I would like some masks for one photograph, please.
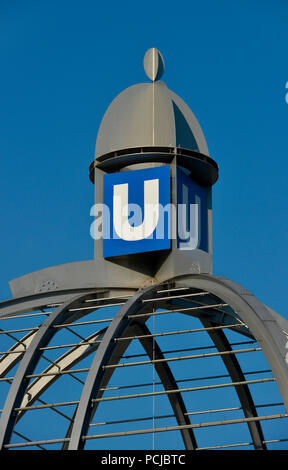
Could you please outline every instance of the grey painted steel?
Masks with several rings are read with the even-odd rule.
[[[84,443],[82,436],[87,434],[91,418],[93,414],[93,408],[91,405],[91,401],[97,394],[102,385],[103,380],[105,373],[103,366],[108,364],[112,359],[118,363],[122,356],[117,351],[125,342],[115,342],[113,338],[124,336],[133,320],[126,317],[136,313],[143,308],[142,299],[148,293],[152,293],[156,288],[151,286],[136,293],[133,297],[129,299],[125,305],[120,308],[114,319],[109,326],[98,349],[91,366],[84,386],[82,392],[79,404],[76,413],[69,443],[68,450],[74,450],[83,449]]]
[[[116,355],[118,359],[114,359],[112,354],[109,360],[109,363],[113,363],[121,358],[129,345],[135,334],[149,334],[150,332],[144,323],[136,322],[132,321],[131,325],[126,331],[124,335],[128,337],[127,341],[123,338],[122,344],[117,346],[117,350]],[[167,395],[176,418],[179,425],[191,424],[181,393],[176,393]],[[178,386],[168,364],[164,362],[163,364],[156,364],[155,368],[166,391],[171,390],[178,390]],[[164,357],[157,343],[151,338],[138,338],[151,360],[153,359],[152,350],[154,341],[155,357],[160,359]],[[195,437],[192,429],[189,428],[185,428],[180,430],[183,440],[186,449],[192,450],[197,448],[196,438]],[[99,399],[102,395],[115,369],[105,369],[101,383],[98,388],[94,393],[94,398]],[[67,431],[66,438],[70,439],[75,424],[76,408],[74,415]],[[89,422],[92,419],[99,405],[100,401],[95,401],[93,409],[90,415]],[[62,450],[66,450],[69,449],[69,441],[67,440],[63,444]]]
[[[78,263],[70,263],[67,265],[63,265],[45,269],[25,275],[10,282],[10,285],[14,298],[0,303],[0,319],[16,315],[43,309],[50,305],[60,304],[69,301],[74,296],[91,292],[92,288],[94,294],[101,294],[110,293],[110,296],[122,296],[126,293],[134,293],[137,287],[125,287],[121,286],[118,288],[114,286],[109,288],[109,283],[107,287],[103,287],[98,288],[95,284],[95,279],[91,284],[90,288],[84,287],[72,288],[67,283],[67,289],[53,291],[34,294],[31,294],[38,279],[46,275],[59,269],[59,273],[70,278],[72,285],[77,278],[72,279],[74,269],[76,272],[79,267]],[[85,275],[87,270],[80,271],[76,276]],[[94,272],[88,270],[90,276]],[[97,301],[102,300],[101,296]],[[92,265],[96,265],[95,260]],[[83,266],[81,262],[79,266]],[[45,316],[45,311],[42,315]]]
[[[147,75],[150,80],[155,81],[160,79],[164,72],[164,61],[162,55],[158,49],[156,48],[151,48],[146,51],[144,58],[144,68]]]
[[[212,206],[211,187],[218,179],[218,165],[209,155],[207,144],[199,123],[187,104],[176,94],[167,88],[164,82],[158,80],[162,71],[163,58],[157,49],[152,48],[147,51],[144,61],[145,70],[154,83],[140,83],[127,88],[116,97],[105,112],[97,136],[94,161],[90,166],[90,180],[98,182],[95,186],[95,202],[97,206],[103,202],[103,175],[107,173],[159,166],[167,163],[171,169],[171,190],[173,207],[177,208],[177,181],[176,168],[182,166],[189,170],[192,178],[203,187],[207,194],[208,242],[208,252],[200,249],[190,250],[179,250],[175,238],[172,242],[172,249],[166,252],[119,256],[103,261],[102,239],[95,238],[95,257],[99,263],[99,271],[111,270],[107,281],[115,278],[116,286],[120,275],[118,267],[128,268],[134,277],[131,286],[137,284],[140,289],[152,282],[161,282],[167,279],[184,274],[212,273]],[[176,229],[176,221],[172,221],[171,227]],[[141,275],[146,277],[139,281]]]
[[[245,416],[247,418],[257,417],[257,412],[247,383],[242,385],[235,386],[235,388]],[[221,358],[231,378],[232,382],[243,382],[246,380],[239,363],[235,354],[229,355],[222,355]],[[248,421],[248,425],[255,449],[258,450],[266,450],[266,446],[264,443],[264,437],[260,421]],[[232,350],[230,344],[222,330],[206,330],[219,352]],[[201,319],[202,323],[205,328],[208,328],[214,326],[211,322]]]
[[[104,371],[104,372],[101,384],[101,388],[99,387],[97,392],[97,398],[101,398],[108,383],[110,379],[114,372],[114,369],[109,369]],[[118,345],[114,352],[111,356],[110,361],[119,361],[125,352],[130,343],[130,340],[126,341],[123,341],[121,345]],[[76,408],[73,415],[71,422],[67,430],[66,435],[67,440],[63,442],[62,450],[68,450],[70,437],[72,432],[76,414],[78,409]],[[91,420],[98,407],[99,402],[95,402],[91,414]],[[128,336],[132,330],[129,326],[126,332]],[[88,381],[88,375],[87,378]]]
[[[93,362],[83,390],[78,409],[76,412],[73,425],[72,424],[66,437],[70,436],[70,444],[65,443],[63,448],[74,449],[81,448],[85,445],[81,440],[81,435],[86,434],[92,415],[95,413],[96,407],[92,410],[89,404],[92,398],[99,398],[99,389],[104,386],[103,381],[107,384],[113,372],[114,371],[103,371],[102,367],[109,362],[115,363],[112,358],[113,349],[111,346],[112,339],[119,336],[118,328],[122,330],[122,334],[131,335],[130,328],[128,332],[129,319],[124,317],[132,316],[130,322],[133,321],[133,316],[139,309],[144,307],[139,301],[139,297],[150,291],[155,290],[155,287],[145,289],[144,294],[140,292],[127,302],[126,306],[122,307],[119,317],[115,323],[110,325],[111,333],[107,331],[108,339],[104,338]],[[179,425],[190,424],[186,409],[181,395],[176,393],[168,395],[174,413]],[[174,390],[179,389],[167,362],[163,362],[155,365],[158,374],[163,383],[165,390]],[[184,443],[187,449],[195,449],[197,446],[195,437],[189,428],[181,431]],[[153,338],[139,338],[140,341],[152,361],[152,352]],[[136,334],[150,334],[146,326],[136,323],[131,326]],[[155,342],[155,351],[157,360],[165,358],[158,346]],[[129,336],[130,340],[125,343],[125,350],[133,337]],[[120,360],[122,354],[117,354],[118,360]],[[134,307],[138,300],[139,306]],[[126,327],[120,324],[126,322]],[[99,387],[94,387],[96,382]],[[109,379],[105,374],[109,373]],[[114,344],[114,349],[118,348]],[[107,349],[110,348],[110,353]]]
[[[99,183],[99,179],[95,175],[95,167],[109,173],[119,171],[125,167],[129,168],[135,165],[135,169],[147,167],[151,167],[151,164],[158,165],[170,164],[174,156],[177,156],[177,164],[189,170],[193,175],[193,179],[202,186],[209,187],[216,183],[218,176],[218,166],[214,160],[206,155],[199,153],[201,152],[181,148],[149,147],[141,147],[137,148],[126,149],[122,151],[112,152],[102,156],[97,160],[93,161],[90,165],[89,170],[90,181]]]
[[[41,356],[41,352],[39,348],[47,345],[56,332],[58,330],[53,328],[54,325],[60,322],[65,322],[69,316],[69,313],[67,316],[67,310],[74,305],[78,305],[80,301],[86,298],[87,294],[85,295],[77,296],[56,309],[43,323],[27,349],[19,366],[8,394],[0,420],[0,449],[3,449],[4,444],[8,444],[17,418],[17,413],[13,410],[21,405],[27,386],[28,379],[26,377],[27,375],[32,373],[38,362]],[[70,314],[70,319],[71,321],[72,314]]]
[[[288,325],[288,321],[282,318],[281,326],[276,315],[262,303],[250,292],[237,283],[219,276],[201,274],[196,276],[181,276],[175,280],[176,285],[187,286],[207,290],[222,299],[231,306],[240,317],[248,326],[250,330],[261,347],[276,380],[286,409],[288,412],[288,366],[285,359],[287,351],[286,346],[287,340],[286,335],[283,329],[284,324]]]
[[[288,408],[288,368],[285,360],[287,351],[286,346],[287,341],[285,332],[288,332],[288,321],[283,318],[264,305],[248,291],[232,281],[216,276],[200,274],[182,276],[169,280],[169,285],[198,289],[209,292],[221,299],[230,306],[247,326],[260,345],[269,363],[280,390],[287,411]],[[151,302],[141,302],[143,298],[152,298],[155,294],[155,300],[152,304],[157,308],[157,299],[156,290],[160,288],[158,284],[136,293],[119,311],[108,328],[99,347],[89,372],[75,416],[75,420],[70,430],[71,438],[68,448],[73,449],[82,448],[84,444],[81,437],[86,434],[93,411],[89,407],[92,398],[99,397],[99,389],[107,384],[113,372],[113,368],[109,371],[101,366],[118,363],[130,341],[113,342],[113,338],[130,334],[138,312],[151,309]],[[80,299],[85,299],[100,292],[96,289],[70,300],[55,310],[44,322],[38,331],[33,334],[33,338],[23,357],[10,389],[5,405],[1,420],[1,444],[8,444],[17,416],[13,409],[21,406],[26,390],[25,376],[31,373],[41,354],[38,347],[45,347],[49,340],[58,329],[48,328],[54,324],[64,323],[82,315],[81,310],[67,313],[67,310],[79,306]],[[247,418],[257,416],[253,402],[247,391],[242,389],[240,401]],[[255,448],[264,448],[262,431],[257,422],[250,420],[249,425]],[[227,369],[234,382],[241,382],[242,370],[230,360],[230,364],[226,363]],[[213,340],[218,350],[226,350],[230,346],[219,336],[214,336]],[[15,301],[14,307],[21,310],[21,303]],[[30,301],[24,300],[26,307]],[[228,354],[222,357],[235,357]],[[39,296],[33,300],[39,302]],[[149,317],[143,317],[143,321]]]
[[[32,331],[26,335],[15,343],[13,345],[7,352],[7,355],[3,355],[0,359],[0,377],[4,377],[22,358],[27,348],[32,341],[35,335],[36,335],[36,331]],[[10,353],[13,351],[13,354]]]
[[[203,154],[210,156],[205,138],[197,119],[185,102],[176,94],[167,88],[165,82],[159,81],[152,83],[139,83],[124,90],[114,99],[104,114],[98,133],[95,152],[95,159],[111,152],[134,147],[180,147],[198,151]]]
[[[181,393],[171,393],[167,395],[177,421],[178,425],[190,425],[191,423]],[[177,383],[167,362],[155,363],[155,369],[164,387],[165,391],[178,389]],[[147,337],[149,338],[139,338],[139,340],[151,361],[154,359],[164,359],[164,356],[159,346],[155,340],[155,338]],[[194,450],[197,448],[197,444],[195,436],[191,428],[183,428],[181,432],[184,444],[187,450]],[[136,335],[149,335],[150,331],[145,324],[136,323],[133,328]],[[154,348],[154,354],[152,353]]]
[[[257,417],[253,418],[247,418],[226,420],[210,422],[206,423],[197,423],[188,425],[178,426],[169,426],[158,428],[143,429],[139,430],[125,431],[110,433],[84,436],[83,439],[87,440],[90,439],[98,439],[110,437],[110,438],[122,436],[137,435],[150,433],[154,433],[174,431],[189,427],[194,429],[201,428],[227,425],[243,423],[254,421],[263,421],[275,419],[286,419],[288,416],[288,414],[282,414],[270,415]],[[38,444],[42,444],[44,443],[38,440]]]
[[[55,360],[53,364],[52,364],[43,371],[43,375],[36,378],[29,386],[23,399],[20,407],[23,408],[32,405],[46,389],[54,383],[60,376],[61,371],[69,370],[73,366],[92,353],[99,347],[99,343],[84,344],[87,341],[95,341],[96,337],[99,341],[103,336],[106,330],[106,328],[91,335],[83,341],[79,342],[79,344],[71,349]],[[24,411],[20,411],[17,417],[17,423],[23,415],[26,410]],[[55,375],[44,376],[44,374],[50,373],[55,371]]]
[[[186,299],[181,300],[172,300],[173,308],[171,311],[177,311],[180,313],[184,313],[185,315],[192,316],[199,318],[200,320],[204,317],[206,320],[221,326],[215,328],[227,328],[228,324],[230,329],[247,337],[253,339],[255,339],[248,327],[235,312],[233,313],[232,309],[227,307],[220,307],[214,306],[209,303],[209,298],[206,298],[207,305],[199,302],[197,307],[195,299],[191,302]],[[154,315],[163,314],[160,312]],[[188,307],[189,303],[193,306]],[[178,306],[179,308],[174,308]],[[233,328],[233,324],[235,325]],[[181,307],[186,306],[183,308]]]
[[[81,293],[90,292],[92,289],[75,289],[42,293],[31,295],[32,289],[28,288],[27,290],[23,289],[12,291],[14,298],[0,303],[0,319],[4,317],[8,317],[38,310],[52,304],[57,304],[67,302],[73,296],[80,295]],[[103,288],[96,291],[102,292]],[[15,278],[15,284],[17,284],[17,280]],[[11,281],[14,286],[14,281]],[[43,317],[46,315],[43,312]],[[30,274],[26,276],[29,278]]]
[[[212,210],[211,185],[218,179],[218,166],[210,157],[204,136],[197,120],[190,109],[181,98],[167,88],[163,82],[158,81],[153,83],[137,84],[125,90],[116,97],[105,113],[97,137],[95,155],[95,163],[90,166],[93,181],[97,180],[95,187],[95,205],[103,203],[103,173],[107,172],[139,168],[148,168],[152,165],[160,166],[168,160],[171,170],[171,190],[173,207],[177,208],[177,183],[176,168],[181,165],[189,169],[195,180],[204,187],[207,194],[208,208],[208,252],[199,249],[183,251],[179,249],[175,239],[172,242],[172,249],[166,253],[139,254],[132,257],[128,255],[104,261],[104,265],[113,271],[113,266],[118,269],[120,265],[130,269],[135,275],[135,282],[140,273],[157,282],[162,282],[168,278],[190,273],[212,272],[211,216]],[[95,238],[95,255],[98,261],[103,264],[102,239]],[[144,162],[141,153],[146,154],[150,150],[151,156]],[[171,227],[177,227],[177,221],[171,221]],[[138,283],[139,289],[148,284]],[[171,218],[175,217],[172,210]],[[124,154],[128,151],[129,155]]]
[[[149,282],[151,285],[151,278],[145,274],[137,273],[131,269],[107,262],[103,259],[80,261],[46,268],[24,275],[9,282],[13,297],[23,297],[29,295],[35,295],[35,292],[43,282],[43,278],[47,282],[53,281],[58,287],[50,294],[59,295],[59,291],[69,290],[73,293],[77,289],[80,294],[82,289],[89,291],[92,289],[117,290],[135,290]],[[48,297],[48,292],[44,292]]]

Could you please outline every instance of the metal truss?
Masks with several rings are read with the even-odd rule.
[[[13,343],[1,351],[0,366],[0,383],[9,388],[0,421],[0,449],[31,448],[45,448],[54,444],[70,450],[84,449],[87,442],[146,434],[179,432],[185,448],[191,450],[246,447],[262,450],[271,444],[286,442],[282,435],[266,438],[263,422],[284,421],[288,416],[288,369],[285,359],[288,327],[285,320],[263,304],[249,292],[230,280],[210,275],[193,275],[174,278],[169,281],[140,289],[120,292],[109,289],[96,289],[49,293],[3,302],[0,306],[0,320],[21,321],[21,327],[1,329],[0,335]],[[166,397],[170,407],[170,413],[139,416],[137,406],[133,417],[114,418],[96,422],[99,405],[132,400],[138,401],[148,397],[152,399]],[[37,410],[49,410],[67,423],[65,435],[61,437],[37,439],[24,436],[19,427],[23,417]],[[199,430],[243,424],[249,430],[250,440],[240,443],[219,442],[217,431],[213,445],[203,445]],[[219,408],[197,409],[195,400],[185,397],[225,389],[234,389],[237,400],[236,405]],[[193,376],[194,366],[187,368],[191,377],[177,378],[177,363],[212,360],[220,360],[226,372],[201,377]],[[81,388],[80,396],[73,400],[45,402],[42,397],[66,376],[70,376]],[[122,383],[117,386],[109,386],[115,372],[128,369],[140,369],[152,366],[158,377],[157,382]],[[197,328],[176,329],[177,321],[173,321],[174,330],[155,331],[146,325],[156,318],[173,317],[173,314],[189,320],[196,319],[202,324]],[[283,402],[256,403],[253,397],[254,386],[268,386],[276,383]],[[250,371],[243,370],[240,356],[263,352],[270,369]],[[193,337],[193,334],[205,334],[210,344],[189,343],[181,348],[181,337]],[[113,432],[93,434],[98,426],[121,424],[121,429]],[[235,413],[229,418],[206,421],[205,417],[215,413]],[[260,409],[282,406],[281,413],[258,415]],[[131,423],[139,423],[153,419],[153,428],[131,428]],[[149,392],[122,394],[122,390],[149,386]],[[66,332],[75,339],[67,342],[56,341],[60,333]],[[143,348],[135,354],[128,354],[129,348],[136,341]],[[176,349],[166,349],[166,340],[179,339]],[[176,421],[166,426],[154,426],[158,419],[162,424],[164,419]],[[45,320],[37,326],[30,326],[31,320]],[[183,386],[179,384],[197,381],[197,386]],[[112,390],[120,390],[120,395],[106,395]],[[230,334],[238,338],[236,343],[229,339]],[[194,423],[195,416],[201,416],[201,422]],[[87,359],[89,364],[74,368]],[[221,383],[213,383],[217,376]],[[119,310],[111,314],[111,308]],[[254,374],[252,378],[247,378],[247,374]],[[64,412],[64,408],[75,411]],[[156,390],[155,385],[163,387]]]

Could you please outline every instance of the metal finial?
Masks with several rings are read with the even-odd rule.
[[[149,48],[145,54],[144,59],[144,68],[147,75],[153,82],[159,80],[162,76],[164,72],[164,61],[162,55],[158,49],[156,48]]]

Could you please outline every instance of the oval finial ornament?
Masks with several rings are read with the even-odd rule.
[[[153,82],[159,80],[162,76],[164,72],[164,61],[162,55],[158,49],[156,48],[149,48],[145,54],[144,59],[144,68],[147,75]]]

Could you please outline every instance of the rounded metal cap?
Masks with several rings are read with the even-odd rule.
[[[160,52],[157,48],[151,48],[149,49],[148,49],[144,57],[144,69],[147,75],[153,82],[159,80],[162,76],[164,72],[164,61],[162,56]]]
[[[145,148],[152,149],[161,148],[180,149],[194,152],[194,156],[198,154],[203,156],[202,160],[210,156],[205,138],[197,119],[184,101],[176,94],[168,88],[164,82],[159,80],[164,72],[164,60],[157,48],[149,48],[146,53],[144,59],[144,70],[152,82],[135,84],[122,91],[112,102],[108,108],[102,120],[97,137],[95,153],[95,161],[99,163],[116,154],[133,153],[133,149]],[[211,179],[215,182],[216,175]]]

